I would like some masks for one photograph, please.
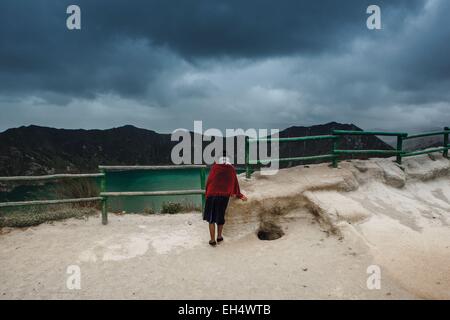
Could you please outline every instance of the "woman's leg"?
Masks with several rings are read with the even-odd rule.
[[[219,224],[218,227],[218,233],[217,237],[218,239],[222,238],[222,234],[223,226],[224,226],[223,224]]]
[[[223,228],[225,221],[225,213],[228,205],[229,199],[229,197],[222,197],[221,200],[221,209],[219,218],[218,229],[218,233],[217,238],[219,241],[219,242],[223,240],[222,234]]]
[[[210,223],[209,225],[209,229],[210,233],[211,241],[215,241],[215,225],[214,223]]]

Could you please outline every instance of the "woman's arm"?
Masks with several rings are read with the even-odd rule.
[[[243,194],[241,193],[239,183],[235,169],[233,167],[234,180],[233,194],[240,199],[244,201],[247,201],[248,198]]]

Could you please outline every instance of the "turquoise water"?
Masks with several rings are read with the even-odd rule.
[[[198,169],[190,169],[186,170],[169,170],[147,171],[109,172],[107,174],[106,187],[107,191],[159,191],[172,190],[201,189],[200,174]],[[197,207],[201,207],[201,195],[183,195],[179,196],[118,197],[108,198],[108,204],[109,210],[114,211],[141,212],[148,209],[159,211],[164,202],[175,202]]]

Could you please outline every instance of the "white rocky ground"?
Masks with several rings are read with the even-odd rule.
[[[339,169],[330,168],[325,164],[281,170],[276,176],[254,175],[250,181],[240,178],[242,188],[249,197],[249,202],[232,201],[227,214],[224,243],[215,248],[209,247],[207,228],[199,213],[145,216],[138,215],[110,216],[110,224],[102,226],[98,217],[84,221],[72,219],[20,230],[2,230],[0,237],[0,298],[56,298],[60,299],[101,298],[142,298],[165,299],[175,298],[280,299],[324,298],[377,299],[423,298],[450,299],[450,161],[439,155],[431,157],[426,155],[405,159],[402,168],[390,159],[342,162]],[[261,241],[255,234],[261,224],[278,224],[286,235],[274,241]],[[381,268],[381,290],[368,290],[366,283],[368,266],[376,264]],[[66,268],[71,265],[79,265],[81,272],[81,290],[68,290]]]

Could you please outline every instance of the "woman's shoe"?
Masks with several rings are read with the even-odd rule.
[[[223,237],[221,237],[219,238],[218,236],[217,241],[218,242],[222,242],[224,240]]]
[[[216,246],[216,241],[212,240],[210,240],[209,243],[211,246]]]

